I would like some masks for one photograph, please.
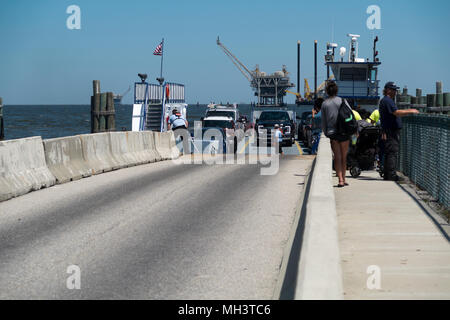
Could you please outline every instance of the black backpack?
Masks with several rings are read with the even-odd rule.
[[[351,107],[350,107],[345,99],[342,99],[342,101],[341,105],[339,109],[337,120],[337,133],[344,135],[350,135],[348,136],[355,134],[357,131],[358,126]]]

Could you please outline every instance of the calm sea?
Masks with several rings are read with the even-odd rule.
[[[44,139],[90,133],[90,105],[24,105],[7,105],[3,108],[5,131],[5,139],[15,139],[33,136],[40,136]],[[116,128],[118,131],[123,130],[131,130],[132,109],[132,105],[116,105]],[[205,113],[207,105],[188,105],[188,120],[192,125],[194,121],[199,120]],[[252,110],[251,105],[239,105],[240,112],[250,117]],[[304,111],[310,111],[311,107],[306,107],[288,106],[288,109],[295,110],[298,114]]]

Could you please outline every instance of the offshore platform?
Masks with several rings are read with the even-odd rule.
[[[288,73],[285,65],[283,65],[281,71],[277,71],[272,74],[268,74],[265,72],[260,71],[259,67],[257,64],[255,70],[250,70],[227,48],[221,43],[219,37],[217,39],[217,44],[225,53],[229,57],[233,63],[247,79],[250,83],[250,85],[258,99],[256,107],[282,107],[287,105],[284,102],[284,97],[286,94],[286,90],[296,85],[290,82],[289,73]]]
[[[124,93],[120,94],[114,94],[113,98],[114,100],[114,104],[116,105],[120,105],[123,98],[131,89],[131,85]]]

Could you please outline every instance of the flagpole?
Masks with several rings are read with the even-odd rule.
[[[160,85],[162,85],[163,81],[164,81],[162,76],[163,72],[163,64],[164,48],[164,38],[162,39],[161,56],[161,64],[160,77],[161,81],[160,79]]]

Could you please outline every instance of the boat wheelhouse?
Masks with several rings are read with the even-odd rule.
[[[357,105],[361,107],[373,107],[377,106],[380,98],[378,74],[378,67],[382,64],[377,57],[376,44],[379,37],[374,38],[373,56],[373,60],[358,58],[358,41],[359,35],[350,34],[348,35],[351,39],[350,44],[350,49],[348,53],[348,61],[343,61],[347,51],[345,47],[340,48],[340,61],[335,61],[335,55],[334,51],[338,44],[327,44],[327,54],[325,57],[326,64],[328,71],[331,69],[334,76],[334,80],[338,86],[339,90],[339,96],[353,101]]]

